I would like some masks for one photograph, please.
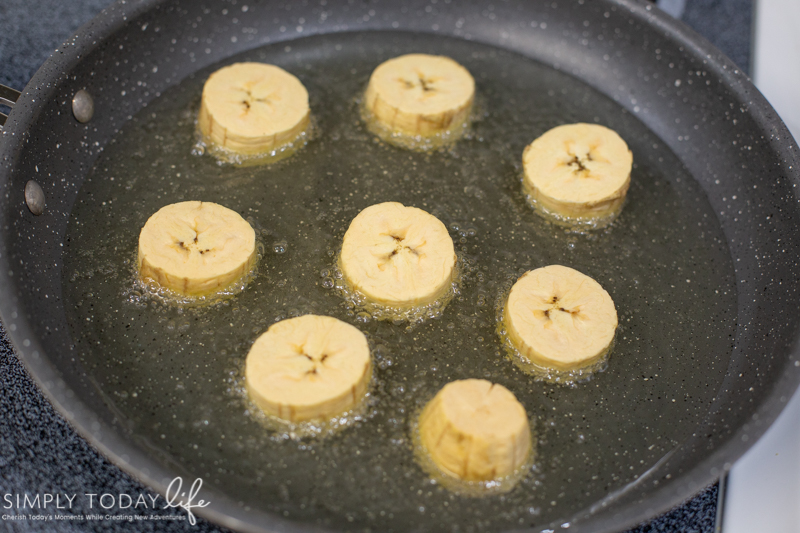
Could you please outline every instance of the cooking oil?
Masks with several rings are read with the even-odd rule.
[[[733,268],[723,231],[702,189],[666,145],[634,115],[576,78],[516,54],[476,42],[407,32],[339,32],[256,48],[224,62],[261,61],[277,65],[297,76],[308,89],[317,131],[301,150],[274,164],[238,167],[195,149],[194,127],[203,83],[219,63],[182,80],[133,116],[102,150],[79,193],[70,218],[64,254],[64,297],[78,360],[137,444],[168,468],[190,474],[243,505],[301,523],[350,531],[495,531],[563,521],[640,477],[691,433],[707,411],[722,382],[732,348],[737,298]],[[275,321],[308,313],[334,316],[361,329],[370,337],[375,373],[368,402],[340,431],[296,434],[261,421],[241,388],[241,373],[250,344]],[[348,224],[364,207],[392,200],[429,211],[449,228],[462,264],[461,284],[446,307],[415,325],[366,318],[335,290],[334,262]],[[536,380],[507,359],[497,328],[495,301],[525,271],[551,264],[570,266],[597,280],[615,301],[620,324],[606,369],[571,387]],[[413,416],[446,382],[479,377],[506,386],[525,407],[537,435],[536,459],[510,491],[473,498],[449,490],[418,465],[413,447]],[[165,205],[185,200],[213,201],[241,213],[255,227],[263,249],[255,275],[238,292],[205,305],[181,306],[136,287],[133,264],[139,231],[149,216]],[[553,126],[576,122],[600,123],[618,132],[632,149],[634,162],[627,202],[619,216],[605,228],[577,234],[538,216],[524,198],[519,179],[523,148]],[[445,147],[426,151],[400,149],[377,138],[361,120],[358,99],[375,67],[387,59],[411,52],[450,56],[472,72],[482,103],[468,135]]]

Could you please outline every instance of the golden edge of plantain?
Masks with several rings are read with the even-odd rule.
[[[214,125],[204,102],[201,106],[196,124],[196,136],[204,150],[220,161],[239,167],[246,167],[273,164],[291,156],[306,145],[315,135],[315,122],[309,112],[300,124],[293,131],[298,132],[293,136],[288,136],[278,143],[278,135],[273,135],[272,146],[267,149],[244,151],[235,150],[226,146],[227,134],[225,128],[220,126],[223,132],[223,139],[221,143],[214,140]]]
[[[152,265],[144,258],[141,249],[137,253],[137,269],[139,279],[145,282],[149,279],[154,281],[160,286],[181,296],[200,297],[215,294],[229,287],[253,271],[258,257],[258,246],[256,246],[249,259],[238,268],[203,284],[202,288],[195,290],[191,290],[187,288],[195,283],[189,278],[169,275],[162,269]]]
[[[550,383],[572,386],[579,382],[591,378],[593,374],[603,370],[614,347],[616,338],[616,332],[607,347],[594,356],[574,365],[563,365],[559,362],[539,355],[534,352],[524,353],[518,347],[524,344],[506,319],[507,314],[505,309],[508,299],[510,288],[504,291],[504,296],[499,299],[500,303],[497,315],[497,325],[496,332],[510,360],[522,371],[535,377],[535,379]]]
[[[452,287],[453,283],[457,278],[460,271],[457,253],[455,257],[454,265],[448,278],[443,279],[442,285],[436,292],[432,293],[426,297],[411,301],[406,300],[400,301],[393,301],[381,300],[374,296],[367,294],[358,284],[353,282],[342,262],[340,253],[337,258],[336,267],[341,273],[349,291],[360,295],[373,306],[387,310],[395,310],[399,313],[412,310],[424,308],[448,296],[448,293],[452,292]]]
[[[440,115],[429,116],[418,115],[416,130],[409,130],[396,127],[392,124],[388,124],[379,117],[391,114],[392,109],[396,114],[401,111],[385,103],[369,85],[359,107],[361,116],[368,130],[383,141],[395,146],[411,150],[424,152],[450,146],[466,135],[469,130],[474,102],[474,95],[469,101],[465,107],[459,110],[448,113],[443,113],[444,118],[436,118]],[[381,110],[375,108],[386,108]]]
[[[372,365],[371,358],[366,363],[363,376],[357,383],[352,386],[349,392],[331,400],[332,404],[322,413],[315,407],[306,409],[298,408],[294,406],[270,401],[265,398],[245,379],[245,386],[250,398],[266,415],[290,424],[317,420],[325,421],[352,410],[359,405],[368,391],[372,376]],[[308,414],[313,411],[313,415]]]
[[[539,215],[548,220],[562,226],[578,229],[602,229],[611,224],[621,213],[625,203],[630,185],[630,173],[622,187],[611,196],[590,204],[560,201],[543,194],[530,181],[525,171],[522,180],[522,189],[527,201]]]
[[[598,362],[606,358],[610,352],[614,342],[613,336],[610,344],[597,353],[571,364],[567,364],[555,359],[550,358],[543,354],[539,353],[532,349],[521,350],[519,347],[524,345],[524,341],[510,322],[504,318],[504,325],[509,339],[518,353],[533,365],[541,368],[558,372],[571,372],[596,366]]]

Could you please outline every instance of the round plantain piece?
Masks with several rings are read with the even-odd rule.
[[[629,187],[632,164],[632,153],[623,139],[614,131],[601,125],[580,123],[559,126],[548,131],[526,147],[523,153],[523,189],[537,210],[546,217],[572,225],[602,227],[610,223],[621,211]]]
[[[310,110],[307,90],[295,76],[274,65],[252,62],[231,64],[214,72],[207,80],[203,88],[201,106],[198,119],[198,126],[203,139],[216,155],[231,154],[247,157],[253,157],[278,152],[296,141],[308,129],[310,122]]]
[[[257,258],[254,229],[238,213],[218,204],[198,201],[187,201],[164,206],[147,220],[139,235],[138,258],[138,271],[141,279],[153,279],[160,285],[182,296],[201,296],[218,292],[244,276],[252,270]]]
[[[329,316],[305,315],[275,323],[255,341],[247,356],[245,374],[246,386],[251,398],[266,413],[289,422],[299,422],[316,419],[326,420],[352,409],[364,398],[370,381],[372,364],[366,336],[355,327]]]
[[[464,481],[489,481],[504,478],[513,474],[529,461],[532,446],[530,426],[525,409],[510,391],[501,385],[481,379],[469,379],[447,383],[425,407],[419,419],[419,429],[421,444],[435,464],[443,473]]]
[[[453,242],[444,224],[435,217],[418,208],[405,206],[396,202],[386,202],[368,207],[359,213],[352,221],[344,237],[339,263],[345,279],[353,289],[363,294],[372,302],[389,307],[406,308],[423,306],[433,302],[449,290],[453,279],[456,263],[456,257]]]
[[[423,54],[409,54],[385,61],[373,71],[365,96],[364,104],[369,120],[374,120],[389,136],[383,138],[393,143],[392,135],[411,137],[451,136],[456,137],[461,133],[469,119],[475,92],[475,82],[468,70],[448,57]]]
[[[569,371],[592,366],[607,355],[612,344],[618,323],[616,309],[610,295],[593,279],[571,268],[559,265],[551,265],[527,272],[515,283],[510,292],[504,310],[504,322],[509,337],[520,354],[538,367],[560,371]]]

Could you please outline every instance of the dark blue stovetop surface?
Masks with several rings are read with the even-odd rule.
[[[13,514],[18,511],[6,508],[6,495],[69,494],[103,493],[137,495],[150,493],[143,485],[111,464],[74,431],[43,397],[16,357],[0,323],[0,513]],[[52,51],[110,2],[105,0],[1,0],[0,5],[0,83],[21,90]],[[750,41],[752,6],[750,0],[689,0],[681,18],[729,56],[745,71],[749,71]],[[186,522],[115,522],[106,520],[65,522],[14,521],[0,518],[0,529],[11,531],[107,531],[111,532],[146,531],[221,531],[218,527],[201,519],[195,527]],[[637,533],[664,532],[710,533],[714,531],[718,488],[716,483],[681,506],[633,530]],[[92,512],[76,499],[72,514],[86,514]]]

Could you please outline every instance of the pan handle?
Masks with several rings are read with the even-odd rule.
[[[9,87],[0,84],[0,105],[4,105],[9,107],[13,107],[13,106],[21,95],[21,93]],[[8,116],[0,111],[0,128],[5,124],[7,117]]]

